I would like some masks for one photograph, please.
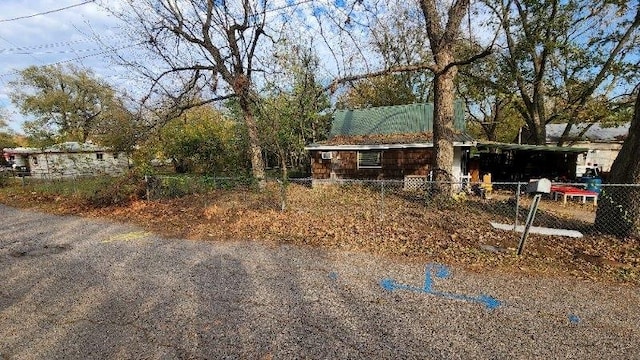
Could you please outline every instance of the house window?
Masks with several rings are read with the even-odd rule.
[[[382,168],[382,151],[359,151],[357,155],[357,165],[359,169],[371,169]]]
[[[105,159],[103,159],[103,154],[101,153],[96,153],[96,159],[101,161]]]
[[[37,165],[38,164],[38,160],[37,156],[33,156],[32,159],[34,165]]]
[[[118,158],[118,153],[113,153],[113,158],[116,159]]]

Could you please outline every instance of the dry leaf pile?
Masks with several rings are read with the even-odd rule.
[[[621,239],[592,234],[579,239],[533,235],[528,238],[522,258],[514,254],[520,234],[492,229],[489,221],[510,222],[508,217],[501,217],[489,211],[496,204],[485,200],[470,201],[434,206],[393,194],[386,196],[383,204],[377,191],[355,186],[347,188],[333,187],[310,188],[297,185],[288,186],[286,210],[282,212],[279,188],[275,184],[260,192],[247,189],[217,190],[209,193],[155,201],[136,200],[126,205],[101,208],[94,208],[73,197],[48,197],[32,193],[0,193],[0,202],[11,205],[20,204],[60,213],[109,218],[136,223],[146,229],[171,237],[214,241],[249,240],[296,244],[356,251],[363,251],[390,256],[400,256],[421,262],[434,261],[465,266],[469,269],[501,271],[529,274],[567,275],[584,278],[640,284],[640,239]]]

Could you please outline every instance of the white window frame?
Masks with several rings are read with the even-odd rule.
[[[365,151],[358,151],[357,154],[357,168],[360,169],[381,169],[382,165],[383,151],[379,150],[367,150]],[[362,159],[361,155],[364,153],[369,154],[378,154],[378,161],[379,165],[361,165],[361,161]]]
[[[104,154],[102,153],[96,153],[96,160],[100,161],[104,161]]]

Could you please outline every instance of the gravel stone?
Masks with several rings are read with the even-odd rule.
[[[597,359],[640,359],[640,292],[637,287],[593,282],[561,277],[526,277],[488,271],[480,273],[451,268],[450,275],[431,273],[432,287],[425,287],[425,263],[361,253],[253,241],[239,242],[212,242],[162,238],[130,225],[77,217],[49,215],[0,205],[3,226],[0,230],[0,359],[329,359],[521,359],[542,358]],[[494,297],[502,303],[494,311],[473,300],[481,294]],[[385,290],[380,283],[387,278],[405,289]]]

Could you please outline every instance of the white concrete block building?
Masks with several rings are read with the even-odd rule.
[[[66,142],[42,149],[21,147],[3,149],[4,158],[16,169],[35,178],[52,179],[98,176],[104,175],[111,176],[116,176],[124,173],[129,168],[129,160],[127,154],[89,143]]]

